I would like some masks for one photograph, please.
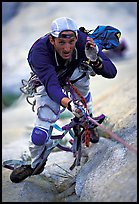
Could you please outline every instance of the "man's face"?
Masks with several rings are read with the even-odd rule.
[[[77,39],[77,37],[73,35],[72,36],[73,32],[71,31],[64,31],[63,33],[62,31],[62,36],[58,38],[55,38],[54,41],[51,37],[50,41],[53,45],[55,49],[58,53],[63,59],[70,59],[72,55],[73,51],[74,50]],[[64,37],[66,34],[66,36],[68,35],[71,37]]]

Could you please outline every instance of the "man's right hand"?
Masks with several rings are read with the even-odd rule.
[[[82,112],[83,108],[83,103],[81,101],[77,100],[73,102],[72,99],[70,102],[69,100],[68,106],[68,110],[72,112],[77,118],[81,118],[83,115],[83,110]]]

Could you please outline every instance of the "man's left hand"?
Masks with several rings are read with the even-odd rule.
[[[97,52],[96,44],[94,42],[92,38],[88,37],[87,38],[87,42],[85,46],[85,52],[86,56],[89,60],[93,62],[97,60],[98,57]]]

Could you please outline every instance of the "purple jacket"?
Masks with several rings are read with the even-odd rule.
[[[77,67],[81,64],[82,61],[86,60],[85,52],[85,48],[86,40],[87,35],[83,33],[80,31],[78,31],[78,39],[76,43],[76,48],[73,53],[72,60],[72,61],[65,64],[66,60],[64,60],[57,54],[59,53],[56,54],[53,46],[50,42],[47,34],[36,41],[32,46],[29,52],[28,57],[28,61],[30,66],[32,70],[38,77],[42,83],[45,87],[47,93],[51,99],[59,104],[60,104],[61,99],[66,96],[65,95],[62,90],[62,86],[67,78],[69,78]],[[99,49],[98,55],[103,59],[103,68],[101,69],[95,69],[93,70],[97,73],[95,74],[101,75],[106,78],[113,78],[116,76],[117,72],[116,68],[109,58]]]

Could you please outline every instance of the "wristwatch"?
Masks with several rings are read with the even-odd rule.
[[[99,55],[96,61],[90,61],[90,66],[91,64],[94,68],[98,69],[101,69],[102,68],[101,64],[102,66],[102,59]]]

